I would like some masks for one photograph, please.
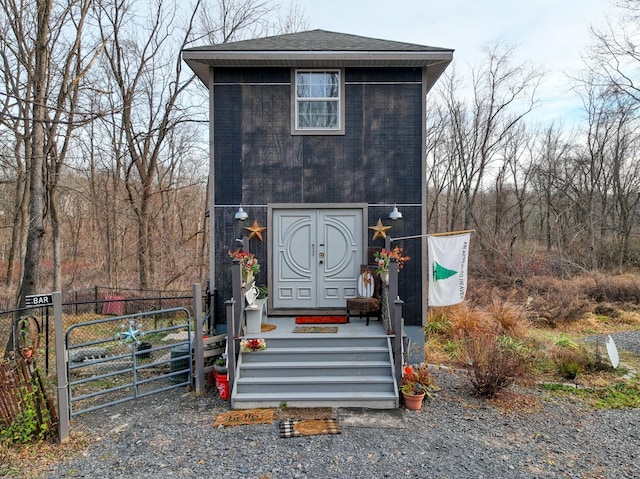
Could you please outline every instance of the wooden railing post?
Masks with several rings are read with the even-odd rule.
[[[237,362],[236,339],[237,335],[236,328],[236,324],[234,316],[235,306],[235,301],[233,298],[225,302],[226,308],[227,334],[227,347],[228,351],[227,360],[227,367],[229,383],[229,391],[230,397],[233,390]]]
[[[234,314],[234,321],[238,324],[235,324],[235,334],[231,337],[236,338],[241,334],[241,330],[243,307],[244,303],[243,298],[241,263],[239,259],[234,259],[232,266],[232,296],[235,302],[234,307],[235,307]]]
[[[389,269],[389,299],[393,305],[391,308],[391,325],[394,336],[392,345],[394,361],[394,367],[397,386],[400,387],[402,379],[403,353],[403,329],[402,308],[404,303],[400,298],[398,292],[398,273],[399,269],[397,259],[391,257]]]

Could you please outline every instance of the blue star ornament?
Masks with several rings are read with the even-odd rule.
[[[135,321],[131,320],[127,330],[125,324],[122,324],[121,327],[122,331],[116,334],[116,339],[121,340],[119,344],[127,344],[129,343],[139,345],[141,341],[138,338],[138,336],[143,336],[144,332],[140,330],[141,326],[140,324],[136,325]]]

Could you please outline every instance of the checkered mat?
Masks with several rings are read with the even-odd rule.
[[[342,432],[338,421],[334,419],[307,419],[305,420],[285,420],[280,422],[280,438],[286,438],[316,435],[339,434]]]
[[[213,425],[214,427],[225,426],[223,427],[257,424],[272,424],[278,417],[278,411],[273,408],[268,409],[254,409],[231,411],[219,414],[216,419]]]

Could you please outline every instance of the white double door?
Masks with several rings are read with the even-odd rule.
[[[319,308],[345,308],[346,298],[355,296],[356,283],[363,257],[363,209],[293,209],[283,208],[272,210],[273,237],[272,253],[273,263],[273,286],[272,291],[274,308],[310,309]]]

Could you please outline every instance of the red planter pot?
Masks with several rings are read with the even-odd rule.
[[[418,395],[409,394],[402,391],[403,400],[406,408],[412,410],[420,410],[425,396],[427,394],[423,393]]]

